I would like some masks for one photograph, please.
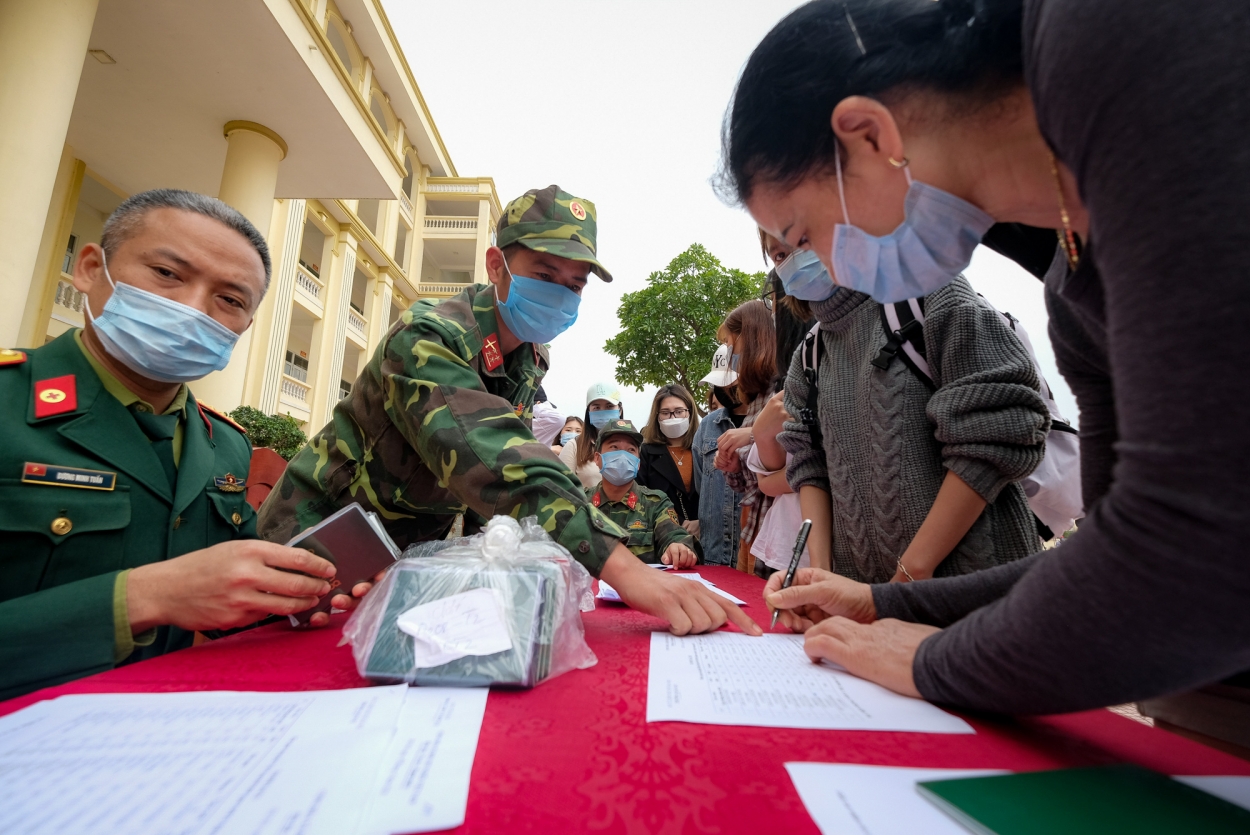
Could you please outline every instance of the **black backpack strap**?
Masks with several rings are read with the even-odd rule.
[[[937,389],[929,371],[923,329],[924,299],[880,305],[880,317],[887,341],[871,364],[882,370],[888,369],[893,360],[897,357],[931,390]]]
[[[819,394],[818,381],[819,345],[820,337],[818,323],[809,332],[805,337],[802,347],[803,374],[807,387],[806,401],[804,407],[800,409],[798,419],[807,428],[813,449],[823,450],[823,437],[819,420]]]

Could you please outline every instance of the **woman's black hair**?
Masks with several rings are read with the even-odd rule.
[[[967,95],[970,101],[990,101],[1022,82],[1022,0],[815,0],[789,14],[764,37],[749,59],[741,75],[722,127],[722,159],[717,186],[724,200],[744,203],[760,181],[790,189],[810,174],[831,170],[837,146],[829,120],[836,104],[851,95],[881,97],[889,91],[915,88]]]
[[[794,314],[791,306],[782,302],[787,296],[775,269],[770,271],[768,279],[774,294],[773,314],[776,331],[777,349],[777,368],[778,376],[774,387],[779,391],[783,388],[794,353],[802,343],[806,334],[816,322],[814,318],[804,320]]]

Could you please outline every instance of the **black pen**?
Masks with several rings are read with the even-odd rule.
[[[791,586],[809,535],[812,524],[810,518],[803,521],[797,537],[794,551],[782,584],[781,589],[785,589]],[[774,628],[781,609],[775,609],[770,626],[770,631]]]

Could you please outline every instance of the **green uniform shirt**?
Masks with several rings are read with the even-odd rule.
[[[590,505],[575,475],[531,433],[533,399],[548,365],[544,348],[524,343],[505,358],[499,350],[494,287],[472,285],[459,295],[441,302],[417,301],[385,337],[347,397],[336,405],[332,419],[294,458],[260,510],[259,533],[263,538],[281,543],[353,501],[379,515],[398,546],[445,537],[457,513],[465,511],[473,523],[497,515],[532,516],[596,577],[614,546],[625,538],[620,528]]]
[[[679,524],[676,512],[668,496],[662,491],[646,488],[635,481],[621,500],[611,501],[602,490],[602,482],[588,493],[592,503],[628,533],[628,549],[645,563],[657,563],[671,544],[680,543],[694,550],[694,538]]]
[[[0,355],[0,402],[11,405],[3,412],[4,445],[0,445],[0,549],[6,570],[0,601],[0,699],[112,668],[125,642],[118,637],[118,576],[123,571],[234,539],[255,538],[255,515],[237,486],[247,478],[251,444],[230,422],[200,408],[189,391],[185,396],[177,482],[172,488],[150,441],[121,400],[112,395],[71,332],[25,355]],[[190,645],[193,634],[171,627],[162,627],[124,660],[138,660]]]

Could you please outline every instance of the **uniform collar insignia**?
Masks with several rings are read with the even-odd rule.
[[[486,337],[483,343],[482,354],[486,370],[492,371],[500,367],[503,363],[503,356],[500,347],[497,335],[493,333]]]
[[[37,381],[34,388],[34,413],[36,420],[75,411],[77,407],[76,375],[70,374]]]
[[[638,497],[636,493],[631,490],[626,499],[627,506],[632,510],[635,508],[638,502]]]
[[[594,507],[599,507],[602,500],[600,491],[596,491],[592,498],[592,503]]]

